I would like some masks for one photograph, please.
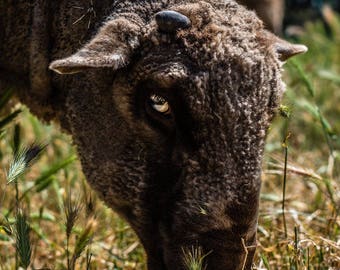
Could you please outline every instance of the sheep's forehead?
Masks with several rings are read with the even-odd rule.
[[[157,31],[157,26],[150,27],[146,37],[151,42],[152,46],[147,48],[142,61],[137,64],[137,73],[143,79],[147,73],[157,80],[166,82],[188,77],[192,87],[188,87],[184,90],[194,96],[195,107],[206,106],[202,103],[211,95],[214,95],[213,100],[225,105],[225,100],[229,98],[238,102],[241,99],[254,98],[258,103],[262,100],[254,97],[262,93],[261,96],[269,96],[269,93],[263,95],[263,91],[275,91],[278,86],[280,68],[277,56],[273,50],[268,44],[263,44],[258,37],[264,31],[262,23],[255,14],[238,5],[231,1],[226,1],[222,4],[207,3],[202,1],[197,3],[175,6],[170,8],[185,15],[191,20],[192,24],[190,28],[178,31],[175,36],[170,37]],[[272,89],[263,86],[268,84],[271,79]],[[248,107],[248,100],[244,106]],[[237,110],[234,105],[232,110]]]
[[[208,4],[197,4],[196,8],[190,9],[188,16],[192,21],[192,27],[187,30],[183,30],[179,32],[179,37],[183,39],[186,46],[209,56],[203,59],[209,58],[216,62],[227,57],[238,58],[242,61],[255,61],[265,53],[267,48],[263,48],[263,44],[259,44],[258,37],[264,29],[261,21],[256,16],[253,12],[248,11],[241,6],[227,2],[230,4],[218,9]],[[181,11],[185,14],[185,10]]]
[[[143,59],[135,68],[132,74],[133,78],[137,81],[153,81],[158,82],[158,86],[165,88],[169,88],[173,85],[188,78],[192,74],[188,67],[184,62],[182,57],[180,57],[173,55],[171,59],[171,54],[162,53],[156,54],[151,53],[151,54]]]
[[[177,44],[181,44],[183,53],[187,54],[192,60],[196,60],[198,65],[203,67],[208,65],[212,68],[219,65],[219,62],[224,62],[232,59],[244,66],[252,66],[263,60],[268,54],[268,44],[264,44],[257,39],[261,34],[263,30],[262,22],[256,17],[255,13],[251,12],[231,1],[218,1],[210,3],[201,2],[170,7],[170,8],[183,14],[191,20],[191,27],[177,32],[175,37],[170,37],[157,31],[157,26],[155,22],[149,27],[145,36],[153,44],[152,53],[157,53],[154,49],[160,47],[168,48],[177,46]],[[167,52],[168,54],[174,56],[175,50]],[[162,53],[161,50],[157,51]]]

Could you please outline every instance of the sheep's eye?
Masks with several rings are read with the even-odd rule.
[[[163,114],[165,115],[169,115],[171,112],[170,106],[166,99],[161,96],[154,94],[149,97],[151,107],[158,112]]]

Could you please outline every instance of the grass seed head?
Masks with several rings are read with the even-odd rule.
[[[71,195],[67,195],[66,199],[64,203],[65,224],[66,228],[66,235],[68,239],[69,239],[73,228],[77,220],[82,209],[82,206],[80,200],[78,199],[72,202]]]
[[[13,161],[10,164],[9,169],[6,176],[7,176],[7,184],[9,184],[18,180],[18,179],[32,164],[34,162],[45,147],[45,145],[36,144],[32,144],[32,145],[26,148],[26,147],[20,150],[19,150],[15,153]]]
[[[75,268],[75,264],[78,258],[79,258],[86,248],[91,242],[96,226],[97,228],[97,223],[94,219],[90,219],[85,228],[80,234],[76,241],[74,249],[74,252],[71,261],[71,268],[73,269]]]
[[[187,248],[188,249],[183,249],[184,259],[184,263],[187,270],[205,270],[206,268],[206,266],[204,262],[204,258],[209,255],[210,252],[206,254],[203,254],[203,251],[201,247],[193,246],[192,245],[191,249]]]
[[[30,264],[31,260],[31,256],[32,250],[31,251],[30,231],[30,227],[27,221],[27,219],[26,215],[22,213],[23,212],[19,210],[16,216],[15,228],[16,244],[16,251],[19,256],[20,263],[23,268],[27,269]]]

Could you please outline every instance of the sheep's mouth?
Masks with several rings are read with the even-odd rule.
[[[247,263],[252,257],[255,252],[256,246],[256,228],[251,226],[246,229],[236,229],[237,226],[226,229],[211,229],[204,232],[193,232],[198,229],[193,226],[190,230],[190,226],[185,228],[179,226],[178,231],[171,231],[171,226],[159,223],[158,232],[159,242],[159,252],[162,263],[169,269],[181,269],[186,270],[191,268],[185,268],[187,257],[193,255],[189,253],[199,252],[207,267],[202,269],[210,270],[241,269],[240,266]],[[229,259],[233,258],[232,263]]]

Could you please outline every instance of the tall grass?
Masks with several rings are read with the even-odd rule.
[[[278,118],[270,131],[266,148],[266,160],[262,194],[262,204],[260,209],[258,262],[255,269],[340,269],[340,224],[339,215],[340,191],[339,156],[340,142],[339,138],[340,126],[339,118],[340,110],[338,103],[340,99],[339,83],[340,73],[340,29],[339,18],[334,16],[332,21],[333,39],[327,38],[320,23],[306,25],[306,35],[301,37],[300,42],[306,44],[309,48],[309,53],[291,60],[286,64],[285,80],[289,82],[283,105],[283,117],[289,115],[289,120]],[[282,154],[277,138],[285,138],[290,133],[289,146],[284,142]]]

